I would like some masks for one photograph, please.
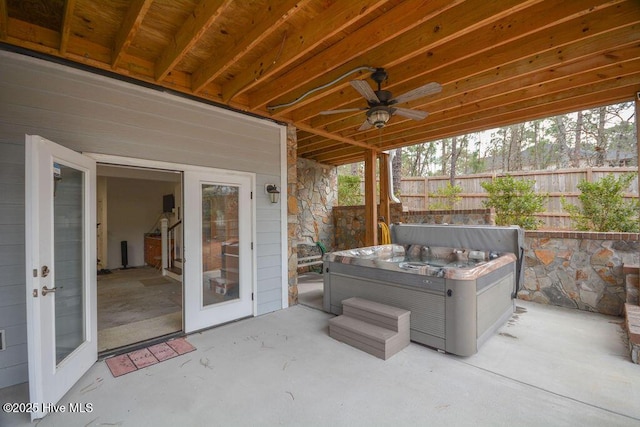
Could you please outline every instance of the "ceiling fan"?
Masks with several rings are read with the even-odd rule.
[[[344,109],[321,111],[319,114],[323,115],[334,114],[366,110],[366,114],[367,118],[358,130],[363,131],[375,127],[379,129],[383,127],[394,114],[415,120],[421,120],[427,117],[428,113],[424,111],[398,107],[396,105],[420,98],[426,96],[438,93],[442,90],[442,86],[436,82],[432,82],[419,87],[394,98],[393,99],[391,91],[381,90],[381,83],[386,80],[388,75],[384,68],[376,68],[370,77],[377,83],[378,89],[374,91],[366,81],[362,80],[354,80],[350,81],[351,86],[359,92],[367,101],[369,107]]]

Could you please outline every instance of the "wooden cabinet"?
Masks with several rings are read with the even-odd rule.
[[[145,235],[144,240],[144,260],[145,264],[151,266],[155,268],[161,268],[162,260],[162,245],[161,236],[157,235]]]

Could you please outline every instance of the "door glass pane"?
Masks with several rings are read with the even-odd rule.
[[[54,266],[53,271],[55,279],[55,321],[56,363],[58,364],[81,344],[85,341],[84,276],[84,214],[83,204],[84,194],[84,172],[56,163],[54,169]]]
[[[203,269],[203,306],[239,299],[239,260],[238,241],[239,237],[238,226],[238,202],[239,188],[235,186],[210,184],[202,184],[202,239]]]

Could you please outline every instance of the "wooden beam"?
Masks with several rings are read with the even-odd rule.
[[[192,88],[194,93],[201,91],[206,85],[220,76],[231,66],[239,62],[249,52],[266,39],[279,31],[283,32],[283,40],[287,37],[286,30],[282,30],[283,25],[297,12],[303,9],[311,0],[288,0],[278,2],[271,8],[265,8],[264,16],[256,17],[256,23],[246,32],[242,32],[242,37],[226,44],[222,51],[218,51],[207,60],[193,73]]]
[[[439,127],[439,123],[452,120],[465,121],[465,116],[478,113],[484,110],[495,110],[501,107],[515,109],[526,102],[549,98],[557,94],[569,91],[576,93],[597,89],[600,84],[615,85],[611,80],[619,80],[626,76],[640,75],[640,46],[634,45],[617,51],[610,51],[587,60],[574,71],[576,64],[568,63],[543,73],[539,72],[508,81],[499,81],[492,85],[484,87],[480,90],[465,92],[463,103],[458,96],[430,104],[429,109],[434,112],[429,119],[428,126],[432,129]],[[396,135],[407,134],[414,130],[418,131],[425,126],[418,122],[405,121],[398,125],[399,121],[393,121],[386,128],[386,136],[392,138]],[[354,135],[353,139],[366,140],[364,135]],[[583,69],[588,71],[578,72]]]
[[[640,120],[638,119],[640,116],[640,86],[635,94],[634,102],[635,106],[635,114],[636,136],[637,158],[638,167],[636,179],[640,185],[640,124]],[[637,187],[640,188],[640,186]],[[639,219],[640,222],[640,216]]]
[[[326,138],[356,146],[367,148],[371,148],[370,144],[364,143],[366,142],[357,141],[334,134],[325,131],[321,129],[316,129],[311,127],[306,124],[302,123],[297,123],[296,126],[298,128],[314,134],[326,137]]]
[[[588,92],[578,96],[573,96],[569,91],[564,98],[546,102],[540,101],[534,105],[517,109],[505,109],[499,114],[495,114],[485,111],[483,115],[476,116],[473,120],[461,121],[454,119],[448,123],[448,126],[414,133],[410,138],[407,134],[405,141],[397,144],[392,142],[377,148],[385,150],[431,141],[478,131],[485,130],[516,123],[548,117],[559,114],[564,114],[578,110],[627,101],[631,100],[634,95],[634,89],[637,85],[637,79],[629,81],[627,86],[615,88],[605,88],[600,92]]]
[[[198,42],[211,26],[225,11],[230,6],[234,4],[233,0],[203,0],[189,16],[177,32],[172,38],[172,41],[164,50],[156,62],[155,73],[155,77],[156,81],[162,81],[167,75],[184,57],[193,46]]]
[[[493,67],[477,75],[472,79],[462,79],[457,70],[463,69],[464,73],[471,72],[471,64],[467,67],[455,67],[450,73],[458,79],[455,89],[448,90],[448,84],[443,91],[443,95],[429,98],[428,102],[413,107],[427,110],[432,113],[425,123],[393,120],[384,128],[387,135],[393,134],[397,129],[420,128],[426,125],[433,127],[437,122],[438,115],[445,111],[449,117],[463,114],[464,109],[471,111],[488,108],[485,103],[493,99],[493,107],[499,106],[500,100],[504,106],[552,92],[549,85],[554,85],[557,92],[564,85],[571,90],[578,86],[602,80],[605,75],[624,75],[637,72],[631,69],[630,59],[637,58],[640,51],[637,40],[640,24],[636,24],[603,34],[599,34],[589,39],[589,43],[572,43],[546,52],[531,55],[497,69]],[[324,126],[327,131],[345,133],[349,128],[337,124]],[[370,137],[365,132],[351,137],[357,140],[366,140]],[[616,49],[611,49],[611,40],[615,40],[621,46]],[[621,20],[626,20],[629,14],[616,17]],[[356,126],[358,120],[354,118],[350,122]],[[317,124],[312,120],[312,127]]]
[[[443,110],[432,115],[428,128],[434,130],[450,126],[463,126],[478,121],[488,121],[492,116],[508,115],[520,110],[539,107],[562,100],[575,98],[580,96],[617,89],[623,87],[632,85],[640,72],[640,59],[628,63],[632,69],[627,73],[618,75],[613,72],[606,74],[596,73],[588,75],[588,79],[580,80],[577,75],[570,78],[570,82],[575,83],[576,87],[568,88],[566,81],[552,82],[535,88],[538,92],[533,96],[527,93],[535,90],[531,88],[525,88],[513,94],[501,95],[497,97],[485,99],[452,111]],[[621,70],[620,64],[611,67]],[[386,137],[395,137],[391,131]],[[405,131],[410,133],[411,129]]]
[[[523,9],[539,0],[504,0],[499,2],[484,3],[486,7],[479,8],[474,2],[425,2],[419,7],[408,1],[393,9],[382,19],[384,27],[395,29],[395,34],[382,33],[384,37],[379,43],[373,44],[368,40],[378,40],[381,23],[375,21],[361,28],[349,38],[324,51],[305,64],[304,73],[294,74],[295,70],[281,77],[270,84],[262,98],[278,96],[271,104],[278,104],[284,97],[294,99],[316,83],[312,81],[307,83],[311,77],[327,74],[326,63],[341,64],[328,75],[340,75],[360,64],[384,64],[387,69],[402,64],[390,75],[394,82],[402,82],[411,77],[419,70],[420,74],[427,73],[432,67],[410,69],[407,63],[415,58],[430,59],[432,50],[441,45],[506,17],[515,11]],[[355,50],[346,43],[355,43],[351,38],[355,38],[368,47],[352,57],[346,54]],[[344,82],[340,87],[335,87],[316,96],[325,97],[344,89],[348,82]],[[399,14],[390,25],[386,22],[397,9]],[[251,105],[260,104],[261,99],[252,94]],[[343,90],[349,96],[358,95],[354,90]],[[310,103],[313,99],[308,99],[298,104],[298,107]],[[345,59],[336,63],[337,58]],[[296,93],[289,93],[295,88]]]
[[[456,85],[450,90],[445,90],[439,95],[431,96],[429,100],[442,98],[450,94],[459,95],[500,78],[517,78],[525,70],[556,66],[567,57],[574,58],[585,55],[590,45],[582,41],[601,33],[607,33],[623,25],[629,25],[637,20],[637,12],[632,5],[611,5],[601,0],[602,4],[586,17],[583,13],[584,2],[563,3],[564,8],[546,11],[539,9],[531,15],[526,11],[511,17],[516,23],[524,28],[529,28],[533,16],[541,27],[541,31],[512,32],[508,38],[499,30],[512,22],[508,19],[498,25],[489,25],[429,50],[430,55],[423,55],[412,59],[410,63],[388,68],[388,72],[394,76],[394,81],[399,82],[410,72],[411,88],[426,83],[424,75],[428,73],[429,80],[435,80],[444,85]],[[313,118],[310,123],[315,127],[322,126],[333,132],[358,126],[359,115],[322,116]],[[361,106],[361,101],[353,91],[345,90],[343,94],[335,94],[337,106],[341,108]],[[300,111],[291,115],[296,121],[312,111]],[[611,46],[611,40],[604,36],[600,46]],[[329,109],[329,105],[321,103],[315,109]],[[389,85],[388,89],[397,91],[398,84]],[[578,54],[573,50],[580,47]]]
[[[369,0],[351,0],[347,2],[339,1],[314,18],[314,22],[323,23],[319,25],[310,24],[294,35],[287,37],[278,52],[267,52],[247,67],[229,83],[223,87],[223,97],[226,101],[253,88],[275,74],[281,72],[284,68],[289,66],[326,40],[339,33],[385,4],[388,0],[377,0],[373,3]],[[254,102],[252,108],[257,108]]]
[[[59,51],[61,56],[65,56],[67,49],[73,21],[74,11],[76,0],[65,0],[64,9],[62,20],[61,37]]]
[[[365,246],[374,246],[378,244],[377,231],[378,225],[376,195],[376,169],[377,151],[369,149],[365,151],[364,185],[365,187]]]
[[[418,30],[410,31],[449,8],[454,6],[460,1],[437,0],[423,3],[416,8],[415,3],[407,2],[399,4],[377,19],[370,22],[343,39],[317,54],[300,66],[280,76],[274,81],[252,94],[251,99],[252,106],[257,108],[268,104],[280,104],[298,97],[317,86],[317,78],[322,77],[329,82],[360,66],[378,67],[385,63],[376,57],[375,53],[370,53],[368,58],[362,56],[369,52],[375,52],[388,41],[405,34],[415,34]],[[347,79],[327,90],[323,91],[324,96],[339,91],[348,85]],[[287,113],[291,108],[282,108],[274,112],[280,116]],[[315,97],[310,97],[297,105],[305,105]],[[327,72],[327,64],[331,64],[331,72]],[[356,77],[351,75],[350,80]],[[415,46],[415,40],[411,45]]]
[[[7,0],[0,0],[0,40],[6,40],[8,33],[8,17]]]
[[[151,5],[154,0],[133,0],[129,7],[115,39],[111,64],[112,69],[116,69],[123,55],[126,51],[139,30],[142,22]]]

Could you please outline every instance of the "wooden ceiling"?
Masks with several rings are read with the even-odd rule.
[[[336,166],[362,160],[366,149],[380,151],[595,106],[631,100],[640,89],[640,2],[636,0],[503,0],[497,1],[295,0],[0,0],[0,42],[98,68],[293,125],[298,129],[298,155]],[[427,119],[413,120],[394,115],[383,129],[358,130],[366,118],[364,110],[321,116],[320,111],[366,107],[366,101],[348,82],[354,79],[365,79],[373,86],[369,71],[360,67],[385,67],[389,77],[381,86],[397,96],[430,82],[442,84],[442,91],[400,105],[429,112]]]

